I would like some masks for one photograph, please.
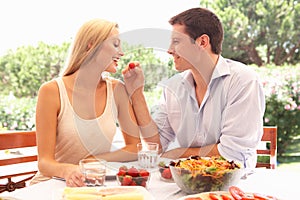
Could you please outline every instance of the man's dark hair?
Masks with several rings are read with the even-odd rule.
[[[207,9],[203,8],[194,8],[187,10],[173,17],[168,21],[172,25],[178,24],[186,26],[185,27],[185,31],[191,38],[195,40],[200,36],[204,34],[208,35],[210,39],[210,43],[212,48],[213,53],[218,54],[220,54],[222,50],[223,34],[223,29],[222,24],[218,17],[212,12]]]

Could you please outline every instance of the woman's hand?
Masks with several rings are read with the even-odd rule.
[[[84,175],[80,172],[79,166],[73,165],[75,166],[73,166],[66,170],[64,177],[66,181],[66,186],[71,187],[80,187],[85,186],[85,182],[84,184],[85,179]]]

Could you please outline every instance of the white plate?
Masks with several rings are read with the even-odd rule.
[[[102,192],[106,192],[107,190],[112,191],[117,195],[125,194],[129,192],[140,193],[144,198],[144,200],[154,200],[154,198],[147,190],[147,189],[141,186],[110,186],[106,187],[86,187],[70,188],[76,192],[79,192],[83,190],[89,190],[94,188],[101,193]],[[63,200],[63,195],[64,189],[60,189],[53,195],[53,199],[62,200]],[[106,193],[106,197],[107,196],[110,194]],[[100,194],[99,197],[101,197]],[[87,194],[86,192],[85,194]],[[79,191],[76,191],[77,190]],[[118,191],[119,190],[121,191]]]
[[[200,197],[201,199],[202,200],[211,200],[211,198],[209,196],[210,193],[214,193],[218,195],[224,194],[232,198],[233,200],[233,198],[229,192],[223,191],[213,191],[209,192],[205,192],[191,195],[189,195],[182,197],[179,199],[177,200],[192,200],[192,198],[196,198],[194,199],[197,200],[197,197]],[[219,198],[220,199],[222,199],[220,195]],[[283,200],[278,198],[277,198],[279,200]],[[250,193],[248,193],[248,194],[252,194]],[[247,191],[246,193],[247,195]]]
[[[19,200],[21,199],[13,198],[15,197],[1,196],[0,194],[0,199],[3,200]]]
[[[189,195],[182,197],[179,199],[177,200],[187,200],[189,198],[194,198],[199,197],[203,200],[211,200],[211,198],[209,198],[209,193],[215,193],[220,195],[222,194],[226,194],[230,196],[230,197],[232,196],[228,193],[230,192],[222,191],[213,191],[209,192],[205,192],[191,195]]]

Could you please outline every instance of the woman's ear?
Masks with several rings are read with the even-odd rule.
[[[196,39],[196,43],[197,45],[202,47],[205,48],[210,44],[209,36],[205,34],[204,34],[200,36]]]

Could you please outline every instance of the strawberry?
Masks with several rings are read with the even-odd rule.
[[[132,167],[128,169],[127,174],[133,177],[138,177],[139,176],[139,172],[138,169],[132,166]]]
[[[171,173],[170,168],[165,168],[162,173],[161,176],[166,179],[171,179],[172,178],[172,174]]]
[[[149,176],[150,173],[146,170],[145,169],[141,169],[139,172],[139,174],[141,177],[145,177]]]
[[[121,169],[120,169],[117,174],[119,176],[125,176],[127,172],[125,170]]]
[[[144,181],[146,180],[142,181],[140,185],[144,187],[146,187],[146,181]]]
[[[134,181],[132,181],[132,177],[128,175],[126,175],[125,177],[124,175],[121,185],[127,186],[132,185],[130,184]]]
[[[164,161],[160,161],[159,164],[159,166],[163,168],[167,166],[166,165]]]
[[[137,183],[134,181],[133,180],[130,184],[130,186],[137,186]]]
[[[119,167],[119,171],[124,170],[126,172],[128,170],[127,166],[123,165]]]
[[[135,63],[134,62],[130,62],[129,64],[129,68],[132,69],[136,67]]]

